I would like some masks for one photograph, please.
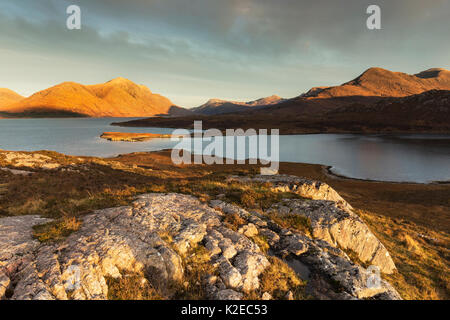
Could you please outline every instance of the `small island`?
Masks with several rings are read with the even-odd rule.
[[[99,137],[101,138],[116,142],[118,141],[131,142],[143,142],[151,139],[160,138],[170,138],[173,136],[170,134],[164,134],[142,133],[136,133],[114,132],[105,132]]]

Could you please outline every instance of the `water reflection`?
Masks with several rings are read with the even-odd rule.
[[[390,181],[404,181],[417,182],[446,181],[450,180],[450,135],[363,135],[341,134],[317,134],[313,135],[280,136],[280,161],[321,164],[332,166],[332,171],[340,175],[356,178]],[[142,143],[110,142],[99,138],[100,134],[107,131],[134,132],[171,133],[173,129],[165,128],[129,128],[113,127],[108,124],[114,121],[129,120],[127,119],[26,119],[14,120],[0,119],[0,148],[7,150],[51,150],[67,154],[107,157],[127,153],[142,151],[153,151],[172,148],[177,144],[166,139],[156,139]]]

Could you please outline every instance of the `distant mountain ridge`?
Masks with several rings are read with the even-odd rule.
[[[198,107],[191,109],[194,114],[207,115],[224,114],[229,113],[240,112],[248,110],[252,108],[259,107],[263,107],[276,104],[286,100],[276,95],[271,96],[247,102],[234,101],[230,101],[218,99],[211,99],[206,103]]]
[[[249,102],[229,101],[217,99],[212,99],[200,106],[189,110],[176,106],[168,99],[160,95],[152,93],[148,88],[142,85],[138,85],[125,78],[117,78],[103,84],[91,85],[83,85],[72,82],[66,82],[36,93],[28,98],[24,98],[10,90],[0,88],[0,116],[34,117],[50,116],[123,117],[153,117],[157,116],[196,117],[220,116],[236,114],[263,117],[282,117],[291,122],[294,127],[295,117],[317,117],[338,108],[352,107],[357,105],[361,108],[368,108],[387,98],[400,98],[416,95],[435,90],[450,90],[450,71],[440,68],[432,68],[413,75],[399,72],[394,72],[380,68],[370,68],[354,79],[339,86],[312,88],[306,93],[292,99],[284,99],[275,95]],[[403,103],[394,99],[393,103]]]
[[[380,68],[371,68],[355,79],[340,86],[312,88],[308,93],[261,108],[257,107],[251,108],[247,107],[246,112],[238,112],[211,115],[197,114],[186,117],[179,117],[171,119],[154,118],[115,124],[117,125],[147,127],[145,126],[165,127],[190,128],[194,120],[203,120],[203,128],[217,128],[222,130],[236,128],[261,128],[265,129],[274,128],[279,129],[282,134],[337,132],[362,132],[373,133],[394,132],[423,133],[450,133],[450,72],[444,69],[434,68],[413,75],[385,70]]]
[[[0,106],[0,110],[4,115],[17,116],[75,116],[98,117],[147,117],[159,115],[172,115],[170,114],[185,115],[190,113],[190,112],[173,104],[169,99],[160,95],[152,93],[146,86],[137,84],[125,78],[117,78],[103,84],[91,85],[84,85],[73,82],[65,82],[34,94],[28,98],[24,98],[9,104]]]
[[[314,87],[301,97],[308,98],[328,98],[348,96],[369,96],[392,97],[402,97],[421,93],[432,90],[450,90],[450,71],[444,69],[438,68],[429,69],[414,75],[398,72],[394,72],[380,68],[370,68],[358,77],[353,80],[339,86],[325,87]]]

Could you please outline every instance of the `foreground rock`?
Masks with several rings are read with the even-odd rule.
[[[313,297],[319,299],[364,299],[368,298],[385,299],[402,299],[396,290],[387,282],[380,278],[374,277],[373,268],[366,269],[351,260],[345,252],[323,240],[309,238],[305,234],[282,228],[271,221],[266,221],[265,217],[254,212],[252,214],[237,206],[216,200],[211,202],[211,206],[219,209],[227,214],[237,214],[257,227],[259,233],[267,239],[271,253],[287,261],[294,261],[307,269],[306,277],[304,270],[300,271],[300,277],[308,281],[308,293]],[[375,280],[375,285],[371,282]]]
[[[13,276],[35,260],[35,254],[40,245],[39,242],[32,237],[32,227],[50,221],[37,216],[24,216],[20,217],[9,217],[0,219],[0,299],[5,297],[7,289],[10,288]]]
[[[3,287],[9,287],[12,294],[9,299],[107,299],[108,289],[105,278],[110,277],[116,278],[121,277],[123,272],[150,274],[156,286],[162,290],[172,282],[180,282],[183,278],[184,271],[181,257],[204,240],[209,242],[214,263],[218,264],[220,277],[211,282],[208,289],[212,298],[242,298],[241,292],[247,292],[258,288],[259,284],[258,277],[268,264],[268,260],[260,251],[259,247],[243,235],[221,226],[221,213],[201,203],[195,198],[186,195],[170,194],[151,194],[138,197],[131,207],[121,207],[99,211],[86,217],[81,230],[71,235],[62,244],[40,245],[31,237],[33,225],[46,221],[36,217],[6,218],[1,220],[0,238],[2,250],[0,273]],[[174,241],[164,241],[161,235],[169,235]]]
[[[325,200],[334,202],[341,208],[346,211],[352,212],[353,208],[332,188],[328,185],[322,182],[307,179],[289,175],[280,175],[277,174],[273,175],[259,175],[251,177],[233,176],[228,179],[232,180],[246,182],[271,183],[273,192],[293,192],[303,197],[315,200]]]
[[[287,199],[282,202],[271,207],[266,213],[277,213],[281,215],[300,215],[306,217],[311,221],[312,232],[313,238],[323,240],[335,247],[355,252],[360,260],[364,263],[374,265],[380,268],[381,272],[389,274],[394,272],[396,268],[394,263],[387,250],[345,200],[334,190],[326,184],[299,178],[294,176],[280,175],[275,176],[258,176],[254,178],[232,178],[244,181],[267,182],[272,183],[272,189],[276,191],[297,193],[303,197],[317,200],[315,201],[295,200]]]
[[[372,271],[362,267],[338,247],[344,242],[333,229],[339,229],[343,238],[362,240],[363,252],[369,252],[374,242],[362,223],[339,196],[328,189],[324,196],[336,198],[337,202],[329,200],[309,200],[308,206],[295,202],[276,205],[270,210],[279,210],[281,205],[286,206],[292,214],[304,214],[317,223],[317,230],[311,238],[301,232],[282,228],[262,214],[249,212],[237,206],[218,200],[211,201],[210,205],[204,204],[194,197],[180,194],[150,194],[139,196],[131,206],[101,210],[84,217],[82,228],[60,243],[41,244],[32,238],[32,226],[48,221],[35,216],[0,218],[0,299],[108,299],[107,278],[119,278],[131,273],[141,275],[165,296],[170,299],[170,286],[174,283],[184,283],[186,275],[185,269],[194,267],[184,263],[186,257],[192,257],[198,249],[205,250],[210,258],[209,262],[216,271],[212,274],[205,274],[201,284],[210,299],[241,299],[261,287],[260,277],[270,265],[269,255],[274,255],[286,261],[307,282],[307,291],[310,296],[319,299],[401,299],[391,284],[379,278],[374,278]],[[223,220],[230,214],[240,215],[242,223],[233,230]],[[267,240],[270,250],[265,254],[253,239],[257,235]],[[296,187],[296,190],[311,190],[316,187]],[[264,292],[259,298],[269,299],[271,294]],[[358,233],[346,225],[358,225]],[[370,263],[377,263],[381,260],[372,259]],[[356,235],[348,237],[347,232]],[[292,300],[292,294],[285,296]],[[360,231],[363,237],[357,237]]]

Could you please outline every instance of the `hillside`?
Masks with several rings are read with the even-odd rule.
[[[264,129],[277,128],[283,134],[315,133],[326,132],[338,133],[343,132],[365,132],[369,133],[390,132],[401,132],[446,133],[450,132],[450,90],[433,90],[416,95],[401,98],[395,97],[359,97],[355,99],[351,97],[341,97],[325,99],[314,99],[298,98],[270,107],[260,110],[211,116],[199,115],[166,119],[162,118],[152,118],[119,123],[113,125],[137,127],[178,127],[191,128],[194,120],[203,120],[203,129],[214,128],[224,130],[228,128],[249,128]]]
[[[332,132],[432,132],[441,133],[450,132],[450,71],[443,69],[430,69],[414,75],[409,75],[377,68],[371,68],[355,79],[340,86],[312,88],[309,92],[300,96],[262,107],[244,107],[246,112],[228,112],[224,114],[194,111],[194,115],[169,119],[156,118],[139,120],[114,124],[119,126],[156,127],[192,127],[193,120],[203,120],[203,129],[214,128],[224,130],[228,128],[254,128],[258,129],[277,128],[284,134]],[[219,101],[213,101],[207,106],[203,106],[204,110],[223,108],[228,106]]]
[[[306,98],[327,98],[349,96],[371,96],[394,97],[402,97],[410,95],[419,94],[426,91],[433,90],[450,90],[450,71],[437,68],[424,71],[415,75],[411,75],[399,72],[394,72],[380,68],[370,68],[354,80],[343,84],[339,86],[329,87],[317,87],[312,89],[302,96]]]
[[[27,98],[0,108],[0,112],[12,116],[75,116],[98,117],[148,117],[158,115],[168,115],[174,112],[183,115],[187,114],[180,111],[182,108],[177,107],[168,99],[160,95],[152,93],[148,88],[142,85],[138,85],[129,80],[122,78],[117,78],[106,83],[95,85],[83,85],[72,82],[65,82],[45,90],[38,92]]]
[[[19,101],[23,99],[24,99],[24,97],[9,89],[4,88],[0,88],[0,108]]]
[[[231,113],[238,112],[247,111],[251,108],[256,108],[254,107],[262,108],[266,106],[273,105],[284,101],[284,99],[276,95],[271,95],[273,96],[263,98],[256,100],[248,102],[230,101],[218,99],[211,99],[206,103],[196,108],[190,110],[196,114],[209,115]]]
[[[367,127],[378,128],[400,128],[406,131],[412,128],[425,131],[440,128],[445,131],[450,129],[450,91],[446,90],[432,90],[420,94],[399,98],[390,98],[384,99],[370,106],[359,104],[337,108],[328,112],[324,116],[324,121],[340,123],[343,126],[354,129]]]

